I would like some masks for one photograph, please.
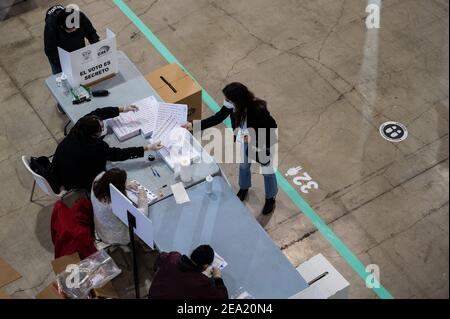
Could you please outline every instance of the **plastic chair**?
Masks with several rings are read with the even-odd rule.
[[[32,175],[34,180],[32,189],[30,197],[30,202],[33,202],[33,197],[35,189],[36,184],[38,185],[43,192],[52,198],[56,200],[60,200],[64,198],[70,191],[63,190],[58,194],[55,193],[50,185],[46,179],[42,176],[37,174],[31,169],[30,164],[30,160],[26,156],[22,156],[22,159],[23,163],[27,169]]]

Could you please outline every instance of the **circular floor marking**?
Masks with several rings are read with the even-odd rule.
[[[403,124],[396,122],[388,121],[390,122],[386,122],[381,125],[379,130],[381,135],[385,140],[396,143],[404,141],[408,136],[408,132],[407,128]]]

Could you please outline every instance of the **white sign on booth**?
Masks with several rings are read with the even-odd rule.
[[[58,47],[58,51],[62,70],[67,76],[69,82],[72,87],[76,87],[98,81],[102,79],[118,73],[118,64],[117,55],[116,36],[111,30],[107,29],[106,32],[106,39],[72,52],[68,52],[63,49]]]
[[[151,248],[154,248],[154,244],[153,229],[152,221],[141,212],[138,208],[134,206],[132,202],[114,186],[115,185],[110,184],[110,189],[112,210],[114,215],[117,216],[128,228],[128,212],[134,216],[136,220],[136,227],[134,231],[137,236],[143,241]]]

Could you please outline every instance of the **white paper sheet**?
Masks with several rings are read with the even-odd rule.
[[[133,180],[132,183],[134,182],[135,183],[139,186],[137,187],[143,187],[145,192],[146,192],[147,198],[148,203],[150,203],[158,198],[158,196],[156,195],[145,187],[144,187],[137,181]],[[127,189],[126,192],[128,198],[136,205],[138,205],[138,196],[139,192],[137,190],[137,192],[133,190],[129,189]]]
[[[212,268],[214,267],[220,269],[218,270],[223,270],[228,264],[224,259],[224,258],[220,256],[216,251],[215,254],[214,260],[211,266],[206,269],[203,273],[204,274],[209,277],[213,276],[212,275]]]
[[[187,105],[162,103],[159,103],[158,114],[155,126],[155,129],[152,136],[152,142],[154,143],[160,141],[165,146],[169,147],[171,143],[170,142],[171,140],[170,135],[173,129],[177,128],[186,123],[187,119],[187,113],[188,109]]]
[[[182,182],[170,186],[172,190],[176,203],[178,204],[182,204],[188,202],[190,202],[190,199],[187,193],[183,184]]]
[[[215,267],[221,270],[223,270],[228,264],[224,259],[224,258],[220,256],[216,251],[215,253],[215,257],[213,262],[212,267]]]

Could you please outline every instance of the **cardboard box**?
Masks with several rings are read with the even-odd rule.
[[[0,287],[2,287],[12,282],[21,278],[21,275],[2,259],[0,257]]]
[[[53,270],[56,275],[64,271],[68,265],[75,264],[79,263],[81,261],[78,253],[74,253],[74,254],[66,256],[61,257],[52,261],[51,263]],[[95,298],[100,299],[118,299],[119,297],[111,282],[109,282],[102,287],[94,289],[93,293]],[[37,299],[64,299],[64,297],[60,295],[57,290],[53,285],[53,282],[36,296]]]
[[[1,290],[0,291],[0,299],[11,299],[11,296],[9,295],[5,292]]]
[[[197,83],[176,64],[170,64],[166,66],[146,75],[145,77],[149,83],[157,92],[162,99],[167,103],[180,104],[184,104],[188,105],[188,121],[199,120],[201,119],[202,111],[202,89]]]
[[[36,295],[36,299],[65,299],[63,296],[58,293],[57,289],[53,286],[53,281],[52,283],[39,293]]]

